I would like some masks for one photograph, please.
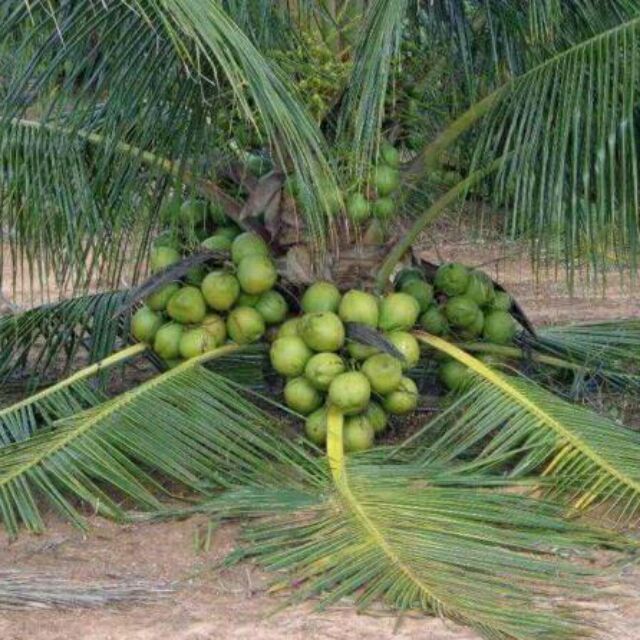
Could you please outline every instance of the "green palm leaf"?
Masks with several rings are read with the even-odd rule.
[[[499,466],[510,463],[512,476],[523,476],[540,469],[552,482],[550,490],[555,496],[568,498],[578,510],[593,504],[606,504],[621,521],[630,521],[640,513],[640,435],[582,407],[570,404],[528,380],[498,372],[446,341],[423,333],[416,333],[419,340],[466,365],[473,374],[469,390],[456,407],[426,427],[426,433],[444,426],[444,434],[420,455],[423,460],[448,460],[472,456],[480,465]]]

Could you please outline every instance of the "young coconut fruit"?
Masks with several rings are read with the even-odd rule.
[[[483,312],[479,310],[476,318],[472,324],[465,328],[458,331],[459,337],[463,340],[473,340],[477,338],[482,335],[483,331],[485,318]]]
[[[469,283],[465,292],[464,295],[472,300],[481,307],[492,303],[495,294],[493,284],[490,278],[485,274],[479,271],[475,271],[470,274]]]
[[[281,323],[286,317],[289,310],[287,302],[283,296],[278,292],[274,290],[270,290],[260,295],[254,307],[264,319],[267,325],[271,325]]]
[[[362,451],[370,449],[374,445],[375,432],[366,415],[365,414],[346,418],[344,422],[343,431],[343,443],[344,451],[350,453]]]
[[[177,283],[168,283],[150,294],[145,300],[146,305],[153,311],[163,311],[165,310],[170,299],[182,287]]]
[[[413,335],[407,332],[401,331],[395,331],[390,333],[386,336],[388,341],[403,355],[404,360],[400,361],[403,371],[413,368],[418,364],[421,353],[419,343]]]
[[[359,290],[350,290],[345,293],[340,302],[338,313],[343,322],[351,322],[364,324],[374,328],[378,326],[379,311],[378,302],[374,295]]]
[[[517,332],[517,324],[511,315],[505,311],[491,311],[484,319],[483,337],[490,342],[501,345],[510,343],[514,338]]]
[[[197,356],[216,348],[218,346],[215,337],[210,334],[202,327],[191,328],[184,330],[180,339],[179,346],[180,356],[185,359],[189,359]]]
[[[156,334],[156,333],[163,323],[161,316],[153,311],[147,306],[143,306],[136,311],[132,317],[131,324],[131,328],[132,334],[136,340],[151,344]]]
[[[385,164],[376,167],[373,180],[374,185],[379,196],[384,197],[390,194],[398,188],[400,181],[400,175],[398,170]]]
[[[508,312],[512,308],[513,302],[511,295],[504,291],[495,291],[494,298],[490,305],[493,310],[499,311],[503,311]]]
[[[286,405],[291,409],[302,415],[309,415],[321,406],[323,402],[323,396],[306,378],[301,376],[293,378],[287,382],[284,388],[284,396]]]
[[[418,390],[416,384],[411,378],[403,377],[400,382],[397,388],[383,398],[383,408],[387,413],[395,415],[405,415],[411,413],[416,409],[418,400]]]
[[[277,335],[278,338],[291,336],[295,336],[299,337],[299,327],[301,319],[300,317],[295,317],[287,320],[279,327]]]
[[[232,240],[225,235],[217,233],[202,241],[201,244],[202,247],[211,251],[218,252],[225,252],[230,250],[232,242]]]
[[[308,360],[304,369],[305,376],[314,387],[322,391],[328,390],[330,384],[335,377],[345,372],[346,367],[342,358],[336,353],[325,352],[314,355]]]
[[[250,307],[237,307],[231,311],[227,319],[227,331],[230,338],[236,343],[241,345],[248,344],[258,341],[264,334],[266,330],[266,326],[262,317],[256,310]]]
[[[379,316],[379,327],[385,331],[408,330],[416,324],[420,311],[420,307],[418,301],[410,295],[405,293],[400,292],[387,295],[381,302]]]
[[[253,255],[269,256],[269,248],[263,238],[252,232],[244,232],[234,238],[231,247],[231,253],[233,262],[237,265],[246,257]]]
[[[379,220],[388,220],[393,217],[395,210],[395,203],[391,197],[385,196],[386,197],[381,197],[375,200],[372,206],[372,213],[375,218]]]
[[[428,283],[422,280],[414,279],[410,279],[403,284],[400,288],[400,291],[413,297],[418,302],[421,313],[426,311],[429,308],[433,301],[433,287]]]
[[[299,334],[308,346],[312,349],[319,352],[330,352],[337,351],[343,346],[345,338],[345,329],[343,323],[335,313],[329,312],[305,314],[299,323],[298,330]]]
[[[472,300],[464,296],[454,296],[448,300],[445,306],[445,310],[446,316],[451,325],[457,328],[465,328],[470,327],[476,321],[480,310],[477,304]]]
[[[178,358],[180,354],[179,347],[184,328],[180,323],[175,322],[171,322],[160,327],[156,333],[153,346],[154,351],[162,358],[166,360],[170,360]]]
[[[216,314],[207,314],[202,321],[201,325],[203,329],[212,339],[215,342],[215,346],[220,346],[225,343],[227,336],[227,332],[225,320],[220,316]]]
[[[327,311],[337,313],[341,298],[341,293],[333,283],[324,281],[319,281],[308,287],[303,296],[301,302],[301,308],[306,313],[314,313]]]
[[[152,273],[156,273],[180,261],[182,256],[178,250],[170,246],[153,246],[150,253],[149,263],[150,269]]]
[[[368,219],[371,214],[370,204],[364,195],[360,193],[355,193],[349,197],[347,204],[347,213],[350,220],[356,223],[362,222]]]
[[[273,287],[277,280],[277,270],[272,260],[268,256],[255,254],[244,257],[239,263],[237,269],[237,278],[243,291],[247,293],[256,295],[264,293]]]
[[[318,446],[324,446],[327,438],[327,409],[323,407],[316,410],[308,416],[305,422],[305,434],[309,440]]]
[[[208,306],[217,311],[226,311],[232,308],[238,299],[240,292],[240,285],[237,279],[234,275],[218,270],[210,273],[204,278],[201,284],[201,291]]]
[[[433,335],[440,336],[447,334],[449,330],[449,326],[447,318],[442,309],[434,305],[429,308],[419,319],[419,324],[424,330]]]
[[[470,277],[469,270],[463,265],[456,263],[448,263],[440,266],[437,271],[434,282],[436,288],[450,296],[455,296],[463,294],[466,290],[468,286]]]
[[[363,361],[372,356],[381,352],[377,347],[360,343],[352,340],[347,341],[347,351],[352,358],[359,361]]]
[[[375,434],[377,435],[383,432],[386,428],[388,424],[388,416],[380,404],[372,401],[369,404],[364,414],[367,418],[373,429]]]
[[[201,322],[204,318],[206,314],[206,306],[204,298],[199,288],[192,286],[185,286],[175,293],[170,299],[167,305],[167,314],[174,320],[183,324],[196,324]]]
[[[403,290],[404,286],[410,281],[416,280],[419,281],[424,281],[424,277],[422,272],[420,269],[413,267],[408,267],[399,271],[395,278],[394,282],[396,290]]]
[[[387,142],[383,142],[380,148],[380,154],[384,163],[393,168],[397,168],[400,163],[400,154],[398,150],[391,144]]]
[[[365,361],[362,366],[362,371],[369,381],[372,390],[384,396],[397,388],[402,378],[402,367],[400,361],[387,353],[380,353],[372,356]]]
[[[440,366],[438,374],[441,381],[448,390],[455,391],[462,390],[468,383],[471,378],[471,372],[465,365],[455,360],[448,360]]]
[[[276,339],[271,346],[270,351],[270,358],[273,368],[281,375],[287,377],[295,377],[300,376],[305,372],[305,368],[307,364],[312,357],[313,353],[302,339],[296,336],[289,336]]]
[[[352,371],[337,375],[330,383],[328,396],[331,403],[337,407],[346,415],[354,415],[364,410],[369,402],[371,393],[371,387],[368,379],[362,372]]]
[[[255,307],[260,298],[260,295],[251,294],[241,291],[235,303],[235,306],[242,306]]]

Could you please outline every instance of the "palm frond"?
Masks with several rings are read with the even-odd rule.
[[[466,365],[472,374],[469,383],[469,389],[457,405],[428,425],[418,439],[442,427],[445,432],[420,456],[424,460],[451,460],[471,457],[482,466],[502,468],[509,464],[511,475],[517,477],[540,471],[551,480],[550,494],[571,501],[574,508],[581,509],[593,504],[605,505],[622,523],[637,518],[640,508],[640,435],[583,407],[570,404],[528,380],[496,371],[457,347],[441,339],[420,332],[415,335],[420,341]]]

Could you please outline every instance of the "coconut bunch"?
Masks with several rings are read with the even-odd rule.
[[[278,278],[276,267],[270,256],[269,248],[262,238],[251,232],[239,233],[231,240],[231,227],[223,227],[201,244],[208,247],[215,245],[217,251],[224,251],[223,244],[227,244],[230,260],[213,269],[201,265],[189,271],[183,280],[167,283],[147,297],[143,306],[132,317],[132,333],[135,338],[150,345],[157,354],[171,366],[221,346],[229,340],[237,344],[248,344],[261,340],[269,326],[279,324],[287,317],[289,309],[285,298],[273,288]],[[183,255],[172,246],[160,245],[152,248],[150,259],[151,270],[156,272],[180,261]]]

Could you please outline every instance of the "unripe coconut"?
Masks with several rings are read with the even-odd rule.
[[[305,292],[301,301],[301,308],[306,313],[312,313],[329,311],[337,313],[341,299],[341,295],[339,290],[332,282],[320,281],[311,285]]]
[[[385,164],[377,166],[374,173],[373,182],[379,196],[383,197],[389,195],[398,188],[400,180],[400,175],[398,170]]]
[[[403,290],[403,287],[410,281],[415,280],[420,281],[424,281],[424,276],[421,270],[413,267],[409,267],[403,269],[399,271],[395,278],[394,284],[397,290]]]
[[[400,291],[413,297],[419,303],[420,312],[425,312],[429,307],[433,301],[433,287],[428,283],[424,281],[415,279],[411,279],[405,282],[400,289]]]
[[[448,360],[441,365],[439,369],[439,377],[442,382],[449,390],[456,391],[463,389],[471,378],[471,372],[466,366],[455,360]]]
[[[284,396],[286,405],[293,410],[302,415],[308,415],[320,407],[323,402],[323,395],[316,389],[315,389],[307,379],[303,377],[297,377],[288,381],[284,388]]]
[[[248,307],[237,307],[231,311],[227,319],[227,332],[231,339],[238,344],[249,344],[257,341],[264,335],[266,328],[263,318],[255,309]]]
[[[180,219],[183,225],[188,226],[198,226],[204,223],[208,212],[208,205],[206,201],[194,199],[188,199],[183,202],[180,208]]]
[[[407,377],[403,377],[396,389],[384,397],[382,406],[386,412],[395,415],[405,415],[415,410],[418,402],[418,390],[414,381]]]
[[[380,197],[373,202],[372,211],[374,217],[379,220],[388,220],[392,218],[394,214],[396,205],[392,198],[388,197]]]
[[[400,362],[403,372],[417,365],[420,358],[420,347],[418,342],[414,336],[407,332],[401,331],[395,331],[390,333],[386,336],[389,342],[404,356],[404,360]]]
[[[240,285],[236,277],[232,274],[221,271],[213,271],[206,276],[201,285],[201,290],[207,304],[213,309],[220,311],[228,311],[236,302],[240,293]]]
[[[150,269],[152,273],[156,273],[180,261],[181,259],[181,253],[176,249],[169,246],[155,246],[151,248],[149,263]]]
[[[357,290],[350,290],[344,294],[340,303],[338,313],[343,322],[352,322],[364,324],[374,328],[378,326],[379,311],[378,302],[375,296],[366,292]]]
[[[463,265],[456,263],[448,263],[440,266],[437,271],[434,281],[436,289],[448,295],[453,296],[464,294],[468,286],[470,278],[469,270]]]
[[[448,332],[449,328],[448,321],[445,315],[441,309],[434,305],[427,310],[419,319],[419,323],[422,328],[429,333],[439,336],[444,335]]]
[[[252,232],[243,232],[232,241],[231,252],[233,262],[237,265],[246,257],[253,255],[269,256],[269,248],[263,238]]]
[[[276,282],[277,278],[277,271],[273,262],[269,257],[262,255],[249,255],[242,259],[238,265],[237,272],[237,277],[242,290],[250,294],[261,294],[272,288]]]
[[[511,315],[505,311],[491,311],[485,318],[483,333],[483,337],[490,342],[497,344],[507,344],[511,342],[517,333],[517,324]]]
[[[347,350],[350,356],[355,360],[362,361],[380,352],[379,348],[369,345],[367,345],[351,340],[347,342]]]
[[[168,283],[149,295],[145,300],[146,305],[153,311],[162,311],[166,308],[169,301],[174,294],[182,287],[177,283]]]
[[[251,294],[241,291],[235,303],[235,306],[242,306],[255,307],[260,298],[260,295]]]
[[[287,377],[292,377],[301,376],[305,371],[305,367],[314,354],[302,339],[296,336],[290,336],[276,339],[273,343],[270,349],[270,358],[273,368],[281,375]]]
[[[479,310],[476,318],[470,326],[460,330],[458,334],[462,340],[472,340],[482,335],[484,326],[484,322],[485,318],[483,312]]]
[[[480,310],[477,304],[472,300],[464,296],[454,296],[448,300],[445,306],[445,311],[447,318],[451,325],[457,328],[466,328],[471,326],[476,320]]]
[[[192,286],[185,286],[178,291],[172,296],[167,305],[167,314],[173,319],[183,324],[195,324],[201,322],[205,316],[206,312],[206,305],[202,294],[199,288]]]
[[[179,346],[179,351],[182,358],[188,359],[200,355],[217,347],[216,340],[202,327],[197,327],[192,329],[184,330],[180,339]]]
[[[222,226],[217,229],[214,235],[217,236],[222,236],[227,238],[232,241],[243,232],[241,230],[238,226],[232,224],[228,224]]]
[[[155,336],[153,346],[154,351],[163,359],[168,360],[178,358],[180,353],[179,348],[180,342],[184,329],[182,325],[176,322],[170,322],[159,328]]]
[[[333,379],[345,371],[345,364],[342,358],[338,354],[325,352],[314,355],[307,361],[304,371],[305,376],[315,388],[324,391],[328,389]]]
[[[162,318],[147,306],[143,306],[134,313],[131,322],[131,328],[132,334],[139,342],[151,343],[155,337],[156,333],[163,323]]]
[[[202,241],[201,244],[202,247],[211,251],[219,252],[228,251],[230,250],[232,241],[227,236],[217,233]]]
[[[368,379],[370,383],[372,390],[383,395],[387,394],[397,388],[402,378],[402,366],[399,360],[386,353],[382,353],[371,356],[364,362],[361,369]]]
[[[513,301],[511,297],[507,292],[503,291],[495,291],[494,299],[491,304],[491,309],[498,311],[510,311]]]
[[[480,307],[491,303],[494,298],[494,287],[490,278],[486,274],[476,271],[470,274],[469,283],[465,292],[464,295],[477,303]]]
[[[207,314],[200,325],[214,341],[216,346],[220,346],[225,343],[227,336],[227,332],[225,320],[220,316],[216,314]]]
[[[305,423],[305,434],[310,441],[319,446],[324,446],[327,438],[327,410],[324,408],[319,408],[308,416]]]
[[[288,305],[284,297],[278,292],[273,289],[262,294],[259,298],[254,307],[262,316],[268,325],[276,324],[282,322],[285,318],[289,310]]]
[[[393,168],[397,168],[400,163],[400,154],[398,150],[391,144],[385,141],[381,146],[380,150],[380,154],[384,163]]]
[[[349,219],[356,223],[366,221],[371,216],[370,204],[363,194],[359,193],[353,193],[350,197],[347,203],[347,212]]]
[[[345,331],[343,323],[337,315],[331,312],[323,312],[317,313],[307,314],[303,316],[298,327],[299,334],[309,347],[314,350],[320,352],[326,352],[337,351],[343,346],[345,338]]]
[[[343,429],[343,443],[344,451],[349,453],[362,451],[370,449],[374,445],[375,432],[366,415],[358,415],[345,419]]]
[[[358,413],[364,410],[369,402],[371,393],[371,387],[368,379],[362,372],[352,371],[337,375],[330,384],[328,396],[331,403],[340,409],[345,415],[352,415]]]
[[[185,275],[185,282],[189,284],[199,286],[207,275],[208,271],[203,265],[196,265],[188,270]]]
[[[376,435],[381,433],[386,429],[388,422],[388,417],[381,405],[375,402],[370,402],[364,414],[367,418],[373,429]]]
[[[301,318],[297,317],[295,318],[291,318],[286,321],[279,327],[277,337],[279,338],[291,336],[299,336],[299,325]]]
[[[417,300],[409,294],[400,292],[390,294],[384,297],[380,305],[379,320],[378,324],[381,329],[385,331],[406,330],[411,328],[416,324],[420,311],[420,306]]]

